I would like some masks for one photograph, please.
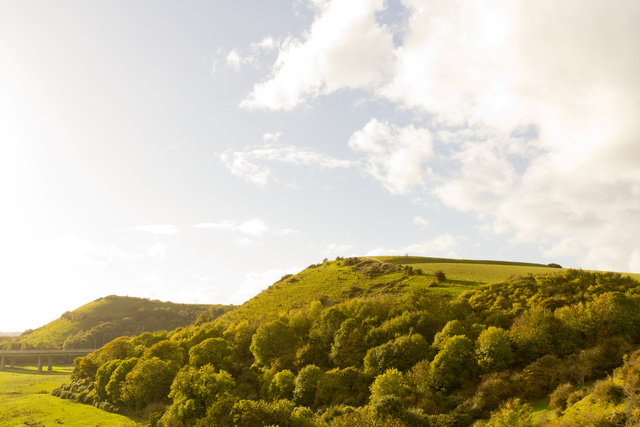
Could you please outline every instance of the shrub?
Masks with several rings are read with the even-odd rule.
[[[573,392],[574,388],[570,383],[566,383],[559,386],[550,394],[550,398],[549,407],[557,412],[561,412],[565,410],[568,406],[567,400],[570,394]]]
[[[620,404],[624,400],[625,396],[624,388],[622,386],[615,384],[612,378],[608,378],[604,380],[597,381],[592,392],[591,397],[596,400],[600,400],[606,402],[611,403],[615,405]]]
[[[486,427],[512,427],[516,426],[521,427],[528,427],[533,426],[533,409],[526,403],[522,403],[519,398],[509,400],[496,411],[492,415]]]
[[[438,284],[439,283],[445,283],[447,280],[445,273],[441,270],[435,270],[433,274]]]

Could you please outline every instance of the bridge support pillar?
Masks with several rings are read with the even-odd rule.
[[[43,364],[42,356],[38,356],[38,372],[42,372],[42,368]]]
[[[11,365],[11,369],[15,369],[15,357],[11,357],[10,360]]]
[[[0,370],[5,370],[5,357],[0,357]]]
[[[52,371],[53,369],[52,364],[53,366],[53,356],[49,356],[48,361],[48,371]]]

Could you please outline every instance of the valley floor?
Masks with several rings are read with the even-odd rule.
[[[53,372],[38,373],[36,365],[0,371],[0,425],[7,427],[20,426],[35,426],[39,427],[60,426],[68,426],[87,427],[94,426],[107,427],[138,426],[142,425],[126,417],[102,411],[92,406],[80,404],[74,401],[61,399],[51,395],[51,391],[70,381],[73,366],[54,367]]]

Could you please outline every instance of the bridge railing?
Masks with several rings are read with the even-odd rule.
[[[48,357],[48,370],[52,372],[53,364],[53,358],[57,356],[85,356],[95,350],[93,349],[71,349],[69,350],[0,350],[0,370],[5,370],[6,366],[6,359],[9,358],[11,365],[11,369],[15,368],[15,362],[17,358],[34,357],[38,357],[38,371],[42,373],[43,362],[43,358]]]

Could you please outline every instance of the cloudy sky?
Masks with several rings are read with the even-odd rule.
[[[285,274],[335,256],[395,254],[560,263],[568,267],[640,273],[640,3],[636,1],[445,1],[429,0],[151,1],[3,1],[0,7],[0,332],[35,328],[95,298],[115,294],[184,302],[241,303]]]

